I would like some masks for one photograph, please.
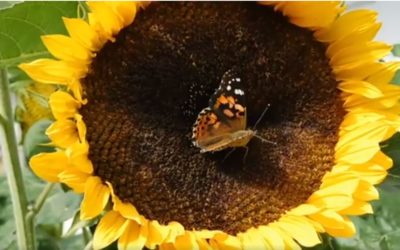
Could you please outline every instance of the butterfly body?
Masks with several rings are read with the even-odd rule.
[[[223,150],[227,148],[240,147],[245,147],[254,135],[256,131],[250,130],[240,130],[235,132],[221,135],[216,137],[209,140],[202,141],[201,146],[197,145],[201,148],[200,152],[202,153],[209,152],[214,152]]]
[[[222,78],[220,86],[211,97],[209,103],[209,107],[203,109],[199,114],[193,128],[192,139],[195,146],[199,147],[201,153],[219,151],[228,148],[245,147],[256,133],[256,131],[247,128],[247,116],[245,103],[245,93],[242,88],[241,83],[241,79],[235,76],[232,71],[227,71]]]

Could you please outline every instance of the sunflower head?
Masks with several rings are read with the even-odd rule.
[[[49,98],[55,121],[46,132],[60,151],[35,156],[30,162],[34,172],[48,181],[65,183],[77,192],[84,194],[81,209],[81,219],[91,219],[102,213],[108,202],[112,204],[98,224],[94,238],[94,247],[101,248],[118,239],[119,248],[202,249],[278,249],[317,245],[320,241],[318,234],[325,232],[334,236],[351,236],[356,231],[348,216],[373,212],[368,201],[379,198],[373,185],[382,182],[393,162],[380,151],[379,142],[389,138],[399,128],[397,87],[388,83],[400,64],[379,62],[380,58],[390,52],[390,46],[372,40],[380,26],[371,11],[344,12],[341,3],[290,2],[259,4],[227,3],[155,3],[142,10],[143,5],[131,3],[90,3],[89,23],[78,19],[64,19],[70,37],[55,35],[43,37],[44,44],[57,59],[42,59],[19,66],[38,82],[65,85],[68,91],[57,91]],[[237,149],[226,158],[226,151],[203,154],[191,144],[192,125],[200,111],[205,108],[225,72],[233,68],[240,76],[242,87],[246,95],[247,127],[252,127],[258,120],[266,107],[270,106],[257,127],[257,135],[275,143],[270,145],[256,138],[251,138],[246,150]]]

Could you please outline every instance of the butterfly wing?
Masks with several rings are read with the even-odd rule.
[[[220,150],[230,146],[238,137],[236,136],[238,132],[245,131],[247,118],[246,115],[246,107],[244,106],[245,94],[241,86],[241,79],[235,75],[232,70],[226,72],[222,78],[220,86],[214,93],[210,99],[209,106],[200,112],[193,128],[193,141],[195,145],[201,148],[201,152],[214,151]]]
[[[217,116],[211,109],[207,107],[200,112],[196,121],[193,127],[192,138],[193,144],[201,149],[201,152],[214,151],[222,150],[228,146],[234,139],[232,136],[235,132],[243,130],[241,128],[243,121],[240,119],[231,119],[229,123],[223,122]]]
[[[246,120],[247,122],[245,103],[245,93],[242,87],[242,81],[233,70],[228,70],[223,76],[219,87],[214,93],[211,97],[209,101],[209,106],[211,110],[215,112],[222,122],[228,123],[228,126],[232,121],[236,121],[237,118],[242,118],[241,130],[246,128]]]

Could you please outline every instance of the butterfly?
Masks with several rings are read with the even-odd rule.
[[[256,130],[247,128],[247,112],[245,102],[245,92],[242,87],[242,81],[240,77],[237,77],[233,70],[228,70],[223,76],[219,87],[212,95],[209,101],[209,106],[203,109],[199,114],[193,126],[192,135],[192,141],[195,146],[200,148],[200,153],[221,151],[227,148],[246,147],[249,142],[254,136],[264,139],[256,135]],[[266,109],[256,123],[260,121],[266,111]]]

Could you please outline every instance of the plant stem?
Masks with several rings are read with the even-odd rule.
[[[40,58],[49,57],[50,55],[50,53],[46,51],[41,51],[39,52],[34,52],[26,54],[22,54],[16,57],[5,59],[0,60],[0,67],[13,66],[15,66],[23,62],[31,61]]]
[[[89,229],[90,228],[84,227],[82,229],[82,234],[85,244],[88,244],[89,243],[91,238],[92,238],[92,235]]]
[[[34,250],[35,246],[33,230],[32,226],[25,219],[28,211],[26,206],[28,205],[19,158],[16,135],[14,129],[14,123],[11,99],[10,95],[7,71],[5,68],[0,68],[0,115],[1,117],[0,140],[2,147],[3,158],[4,168],[5,166],[13,207],[14,217],[16,225],[16,231],[18,247],[22,250]]]
[[[38,214],[45,202],[49,194],[55,185],[54,183],[48,183],[39,195],[36,200],[33,206],[28,207],[28,211],[26,215],[26,222],[29,227],[30,227],[33,234],[35,233],[35,228],[34,221],[36,214]]]
[[[93,248],[93,242],[91,241],[85,246],[84,250],[92,250]]]
[[[33,209],[33,210],[35,213],[36,214],[40,211],[46,200],[49,194],[55,186],[57,184],[53,183],[48,183],[39,195],[35,202]]]

